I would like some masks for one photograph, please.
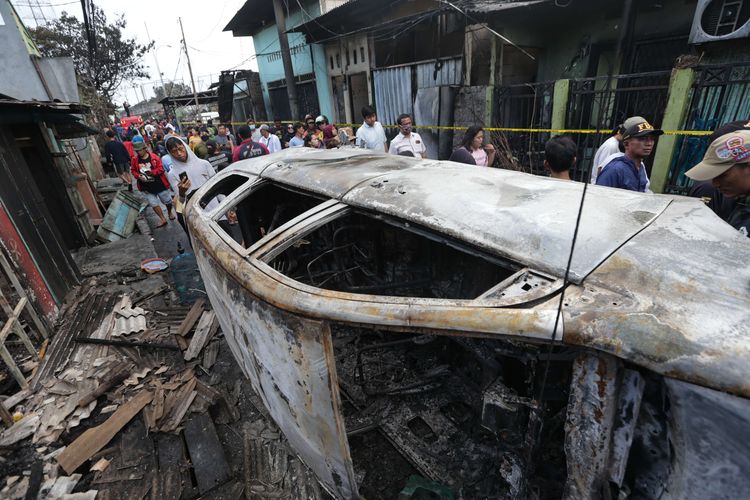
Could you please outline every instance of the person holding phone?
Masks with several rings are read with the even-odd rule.
[[[175,195],[175,205],[178,221],[189,235],[183,216],[185,206],[195,191],[209,180],[216,173],[210,163],[197,157],[187,144],[177,137],[169,137],[165,143],[169,154],[172,158],[172,166],[167,178]],[[207,204],[206,209],[210,210],[218,205],[218,201],[215,197]]]
[[[148,151],[144,142],[140,141],[133,144],[136,155],[131,159],[131,171],[133,176],[137,181],[137,187],[145,196],[149,204],[160,219],[158,228],[166,226],[168,222],[164,215],[161,204],[165,204],[170,219],[174,221],[172,198],[170,190],[170,183],[166,177],[162,163],[158,156]]]

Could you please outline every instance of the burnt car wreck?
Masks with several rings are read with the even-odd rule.
[[[513,172],[342,149],[323,151],[301,148],[237,163],[212,179],[192,197],[187,216],[192,241],[208,294],[234,356],[290,444],[333,496],[343,498],[395,496],[411,473],[442,483],[460,498],[730,498],[750,491],[750,345],[748,341],[750,268],[750,243],[696,200],[591,187],[587,193],[560,316],[558,310],[582,185]],[[237,216],[236,234],[227,234],[217,222],[232,210]],[[211,211],[203,207],[218,194],[224,200]]]

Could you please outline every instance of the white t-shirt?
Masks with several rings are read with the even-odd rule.
[[[596,184],[596,180],[602,168],[609,162],[608,158],[615,154],[620,153],[619,146],[619,142],[615,136],[612,136],[604,142],[597,150],[592,163],[591,182],[592,184]]]
[[[415,157],[421,159],[426,152],[426,148],[419,134],[412,132],[407,137],[400,133],[392,140],[389,149],[389,153],[392,154],[397,155],[405,151],[411,151]]]
[[[264,137],[260,138],[259,142],[267,147],[269,151],[269,153],[273,153],[281,150],[281,144],[279,138],[274,134],[269,134],[268,138]]]
[[[386,142],[386,135],[382,126],[377,120],[372,127],[365,122],[356,132],[356,141],[357,145],[371,150],[384,151],[384,146]]]

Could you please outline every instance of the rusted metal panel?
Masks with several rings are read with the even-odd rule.
[[[623,374],[619,390],[617,413],[613,432],[609,470],[609,480],[618,485],[622,486],[635,430],[637,423],[644,391],[645,382],[643,378],[637,371],[626,369]]]
[[[719,392],[670,379],[665,379],[670,405],[670,442],[674,453],[671,473],[662,491],[669,493],[664,498],[687,498],[694,499],[717,498],[745,498],[750,488],[750,458],[747,447],[750,440],[750,407],[748,401]]]
[[[377,103],[378,117],[383,124],[395,124],[396,118],[402,113],[413,113],[412,86],[412,68],[408,66],[398,66],[396,67],[373,70],[373,74],[375,93],[375,102]]]
[[[463,84],[463,57],[442,59],[435,61],[431,61],[415,65],[417,88],[420,89],[428,87],[459,85]]]
[[[608,469],[612,432],[617,406],[617,386],[620,363],[616,358],[607,355],[583,354],[574,362],[570,396],[567,413],[565,448],[568,472],[564,498],[577,499],[596,499],[604,497],[604,492],[608,487]]]
[[[587,279],[587,292],[571,292],[566,312],[565,343],[592,347],[631,361],[658,373],[744,396],[750,396],[748,325],[750,321],[748,302],[748,284],[750,280],[750,267],[746,265],[750,251],[750,240],[720,220],[709,210],[688,199],[675,199],[668,209],[650,226],[620,249]]]
[[[208,295],[233,354],[250,380],[254,389],[299,456],[316,474],[326,488],[340,498],[354,498],[358,496],[342,417],[329,327],[326,322],[308,320],[281,310],[257,299],[248,293],[246,287],[228,275],[198,241],[194,240],[198,264],[205,282]]]

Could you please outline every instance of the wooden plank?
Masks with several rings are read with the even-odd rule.
[[[206,344],[216,332],[218,329],[218,324],[215,313],[212,311],[205,311],[201,317],[196,327],[195,332],[188,348],[184,355],[184,359],[187,361],[191,360],[197,357],[203,349]]]
[[[161,431],[166,432],[170,432],[176,429],[180,425],[181,421],[191,404],[197,394],[195,390],[197,381],[194,376],[183,385],[179,389],[168,394],[165,399],[164,406],[164,415],[158,425]]]
[[[2,404],[7,410],[11,410],[18,404],[26,399],[31,395],[31,391],[27,389],[24,389],[9,397],[2,402]]]
[[[183,440],[180,435],[170,434],[155,434],[158,463],[158,473],[154,475],[155,481],[152,492],[152,498],[163,500],[177,500],[191,496],[183,494],[183,490],[192,485]]]
[[[206,303],[205,299],[200,298],[196,301],[178,328],[176,334],[184,337],[187,335],[198,320],[203,312]]]
[[[3,423],[7,428],[11,427],[14,423],[12,416],[8,410],[7,410],[3,404],[0,404],[0,419],[2,419]]]
[[[184,430],[185,440],[193,467],[199,492],[203,494],[210,490],[223,484],[230,478],[231,472],[225,456],[223,448],[219,440],[213,421],[207,413],[193,414],[187,422]]]
[[[2,266],[8,278],[11,282],[19,297],[26,298],[27,295],[23,287],[6,257],[4,252],[0,251],[0,266]],[[47,338],[47,330],[46,325],[42,322],[29,302],[28,309],[31,317],[38,331]]]
[[[147,404],[153,399],[153,393],[147,390],[143,390],[121,407],[104,423],[85,432],[69,445],[56,459],[66,473],[71,474],[94,454],[108,444],[111,439]]]
[[[204,353],[203,357],[202,366],[208,370],[214,365],[217,359],[220,347],[220,342],[216,341],[209,343],[204,349]]]
[[[0,291],[0,306],[5,313],[7,318],[13,317],[14,312],[1,290]],[[19,338],[22,338],[22,335],[25,335],[23,328],[19,321],[14,321],[14,331]],[[27,300],[25,305],[29,306],[29,302]],[[26,299],[23,296],[22,299]]]
[[[78,406],[81,407],[85,406],[97,399],[114,386],[119,384],[129,376],[132,367],[129,362],[121,362],[113,368],[112,372],[103,380],[102,380],[97,388],[89,392],[82,395],[78,402]]]
[[[0,342],[4,342],[10,332],[10,330],[14,325],[15,321],[18,319],[26,304],[27,300],[25,297],[22,297],[8,318],[5,324],[0,332]]]
[[[4,344],[0,344],[0,356],[6,364],[8,368],[22,389],[28,389],[29,385],[25,378],[13,359],[10,353],[7,349]]]
[[[0,436],[0,447],[5,447],[10,446],[30,436],[36,432],[40,424],[40,418],[38,414],[34,413],[29,413],[11,427],[5,430]]]

